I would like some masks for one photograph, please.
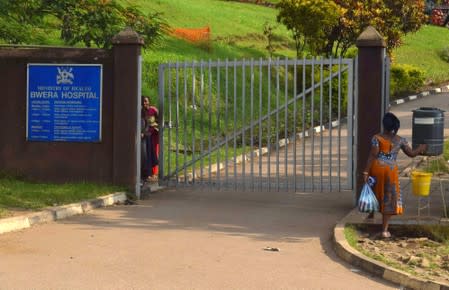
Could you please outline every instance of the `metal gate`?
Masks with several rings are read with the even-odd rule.
[[[260,191],[318,191],[351,190],[353,186],[354,152],[353,148],[354,126],[354,95],[355,88],[354,59],[298,59],[211,61],[166,63],[159,66],[159,108],[161,117],[159,169],[160,183],[167,186],[191,186]]]

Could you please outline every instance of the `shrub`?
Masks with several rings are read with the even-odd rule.
[[[390,94],[392,100],[400,98],[410,93],[415,93],[419,88],[423,86],[425,78],[423,71],[413,66],[409,65],[403,65],[396,64],[392,66],[390,72]]]
[[[444,47],[444,48],[440,50],[439,54],[440,58],[446,62],[449,62],[449,47]]]

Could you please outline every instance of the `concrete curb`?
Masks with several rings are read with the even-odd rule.
[[[390,106],[402,104],[407,102],[415,100],[421,98],[449,91],[449,85],[444,86],[439,88],[434,88],[428,91],[424,91],[418,94],[405,97],[405,98],[395,100],[390,102]]]
[[[90,200],[56,207],[47,208],[39,212],[27,214],[22,216],[0,219],[0,234],[24,229],[40,223],[45,223],[63,219],[72,216],[86,213],[96,208],[104,207],[124,202],[127,199],[126,192],[118,192]]]
[[[352,214],[352,210],[348,215],[341,220],[334,228],[334,248],[337,255],[345,261],[355,266],[360,268],[369,273],[405,287],[413,289],[432,290],[449,290],[449,284],[444,284],[428,280],[426,280],[414,277],[412,275],[397,269],[390,267],[385,264],[365,256],[350,246],[345,237],[344,233],[344,229],[347,223],[347,219]]]

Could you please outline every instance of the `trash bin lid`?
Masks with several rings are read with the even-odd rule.
[[[416,115],[430,117],[443,117],[445,111],[438,108],[430,107],[421,107],[421,108],[413,110],[411,111],[414,113],[414,117]]]

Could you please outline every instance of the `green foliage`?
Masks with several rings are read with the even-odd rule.
[[[352,247],[356,248],[357,242],[359,238],[358,234],[357,229],[354,225],[350,224],[346,224],[348,225],[345,225],[344,232],[345,238]],[[359,247],[358,249],[360,249]]]
[[[17,44],[29,42],[31,41],[32,34],[28,32],[30,32],[27,25],[23,25],[14,20],[13,20],[8,17],[2,17],[0,20],[0,38],[5,39],[9,43],[17,43]]]
[[[6,43],[15,44],[38,42],[42,42],[46,36],[45,31],[41,28],[42,22],[38,12],[39,2],[38,0],[23,1],[5,0],[0,0],[0,40],[4,40]]]
[[[32,24],[36,25],[41,23],[42,21],[41,13],[40,12],[42,4],[40,0],[28,0],[24,1],[6,0],[0,0],[0,14],[3,18],[5,16],[12,20],[16,21],[19,23],[25,23]]]
[[[449,173],[449,169],[448,165],[447,160],[441,157],[440,157],[436,159],[432,159],[429,161],[428,162],[424,168],[425,173],[426,172],[435,173]]]
[[[426,19],[424,12],[424,0],[408,0],[404,1],[394,0],[383,1],[379,0],[367,1],[341,0],[329,1],[283,0],[276,5],[279,11],[278,21],[286,25],[288,29],[292,31],[296,44],[297,51],[301,53],[307,42],[312,55],[344,56],[348,49],[355,44],[356,40],[362,31],[369,25],[374,26],[385,38],[389,52],[400,45],[403,34],[416,31],[425,23]]]
[[[94,45],[98,47],[107,48],[111,47],[111,41],[114,35],[118,33],[122,29],[125,18],[120,12],[120,7],[115,1],[107,2],[92,0],[80,2],[76,1],[69,4],[70,7],[64,7],[64,10],[56,10],[60,7],[55,7],[56,13],[61,21],[61,37],[68,45],[74,45],[80,42],[87,47],[91,47]]]
[[[375,27],[378,32],[385,37],[388,53],[401,44],[401,39],[404,34],[417,31],[425,23],[426,19],[424,12],[424,0],[394,0],[380,1],[382,0],[368,1],[339,0],[335,2],[342,7],[344,12],[337,28],[336,26],[329,37],[330,41],[329,44],[334,42],[333,46],[329,45],[327,49],[333,49],[336,53],[340,49],[343,54],[349,47],[355,43],[357,38],[364,29],[369,25]],[[328,50],[326,53],[333,52]]]
[[[0,0],[0,35],[0,39],[9,43],[38,43],[36,35],[36,29],[41,25],[45,25],[45,21],[52,17],[56,20],[55,26],[60,30],[60,37],[66,44],[73,45],[81,43],[88,47],[94,46],[104,48],[111,48],[112,37],[128,26],[132,28],[144,38],[145,43],[144,47],[150,47],[160,39],[168,26],[162,18],[160,13],[155,12],[144,15],[137,6],[129,5],[125,7],[115,0],[85,0],[81,1],[75,0],[26,0],[20,1]]]
[[[404,38],[404,44],[394,50],[394,62],[400,64],[410,64],[425,72],[425,85],[435,85],[449,80],[449,63],[443,60],[440,56],[441,51],[443,48],[448,46],[447,40],[449,37],[449,29],[432,25],[425,25],[420,30],[415,33],[407,34]]]
[[[71,45],[81,42],[89,48],[93,45],[103,48],[110,48],[112,44],[111,42],[113,37],[127,26],[131,27],[144,38],[145,42],[144,47],[149,47],[162,37],[162,32],[167,26],[161,18],[159,13],[148,13],[148,15],[144,15],[137,6],[131,6],[123,7],[116,0],[108,1],[86,0],[82,1],[72,0],[64,1],[52,1],[49,6],[61,22],[61,38],[67,43]]]
[[[440,50],[439,55],[440,56],[443,61],[444,59],[444,61],[449,63],[449,47],[445,47]]]
[[[264,36],[265,36],[267,40],[267,44],[266,49],[268,52],[270,58],[272,58],[275,51],[274,45],[273,44],[273,40],[274,36],[273,31],[275,27],[271,25],[267,22],[265,22],[264,25],[263,30]]]
[[[449,173],[449,162],[448,164],[449,156],[449,139],[444,142],[443,155],[441,156],[431,157],[429,161],[428,159],[426,166],[425,164],[424,169],[426,172],[439,173]]]
[[[418,68],[410,65],[405,65],[395,64],[391,66],[390,73],[390,92],[392,99],[399,98],[407,94],[416,92],[419,88],[423,86],[425,78],[424,72]]]
[[[443,152],[443,156],[446,161],[449,161],[449,139],[445,141],[444,146]]]
[[[277,18],[277,21],[285,25],[292,33],[293,38],[295,42],[297,57],[303,56],[305,47],[309,48],[312,55],[317,55],[316,52],[321,51],[325,43],[325,40],[330,30],[337,24],[339,16],[339,7],[332,1],[316,0],[318,1],[296,0],[281,0],[276,6],[279,11]]]
[[[162,13],[156,12],[149,12],[146,14],[143,13],[138,6],[131,6],[123,8],[123,15],[125,18],[125,25],[132,28],[135,31],[143,38],[145,48],[151,47],[158,44],[158,41],[163,37],[164,33],[166,33],[169,26],[163,18]]]

